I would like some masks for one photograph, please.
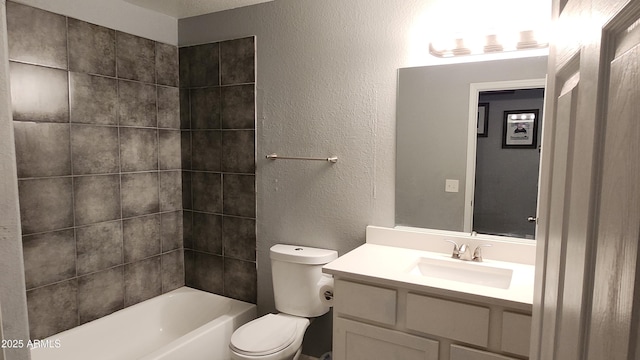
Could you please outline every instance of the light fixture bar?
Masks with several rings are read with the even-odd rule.
[[[482,48],[475,51],[465,45],[466,41],[464,38],[458,38],[454,41],[455,47],[439,49],[434,46],[433,42],[429,44],[429,52],[434,56],[442,58],[460,56],[490,54],[509,52],[524,50],[540,49],[548,47],[548,43],[541,43],[537,41],[534,30],[519,31],[519,41],[515,44],[504,44],[500,42],[500,38],[495,34],[490,34],[485,36],[485,43]]]

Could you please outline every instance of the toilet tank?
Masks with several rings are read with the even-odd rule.
[[[300,246],[277,244],[270,248],[270,255],[272,267],[272,277],[276,310],[287,314],[304,317],[316,317],[327,313],[331,308],[321,302],[319,291],[320,287],[327,282],[328,275],[322,274],[322,266],[337,258],[337,251]]]

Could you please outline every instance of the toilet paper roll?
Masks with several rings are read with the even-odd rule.
[[[321,303],[325,306],[329,307],[333,307],[334,295],[334,280],[332,276],[325,274],[324,273],[318,284],[319,286],[319,295]]]

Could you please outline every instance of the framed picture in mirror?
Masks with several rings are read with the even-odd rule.
[[[502,148],[512,148],[535,149],[537,146],[538,117],[539,113],[538,109],[533,109],[529,110],[520,110],[504,111],[503,136]]]
[[[477,129],[477,137],[488,137],[488,130],[489,108],[489,103],[479,103],[478,106]]]

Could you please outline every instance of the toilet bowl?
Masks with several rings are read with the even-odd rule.
[[[294,360],[298,358],[302,348],[302,339],[307,328],[310,323],[310,319],[284,314],[268,314],[242,326],[233,333],[231,340],[230,346],[234,359],[286,360],[290,359]]]
[[[298,360],[302,349],[302,342],[305,332],[311,321],[309,318],[320,316],[328,312],[331,307],[320,297],[320,288],[327,283],[328,275],[322,274],[322,266],[337,258],[337,251],[298,246],[277,244],[271,248],[270,253],[275,304],[279,314],[267,314],[240,327],[233,333],[229,346],[233,359],[244,360]]]

